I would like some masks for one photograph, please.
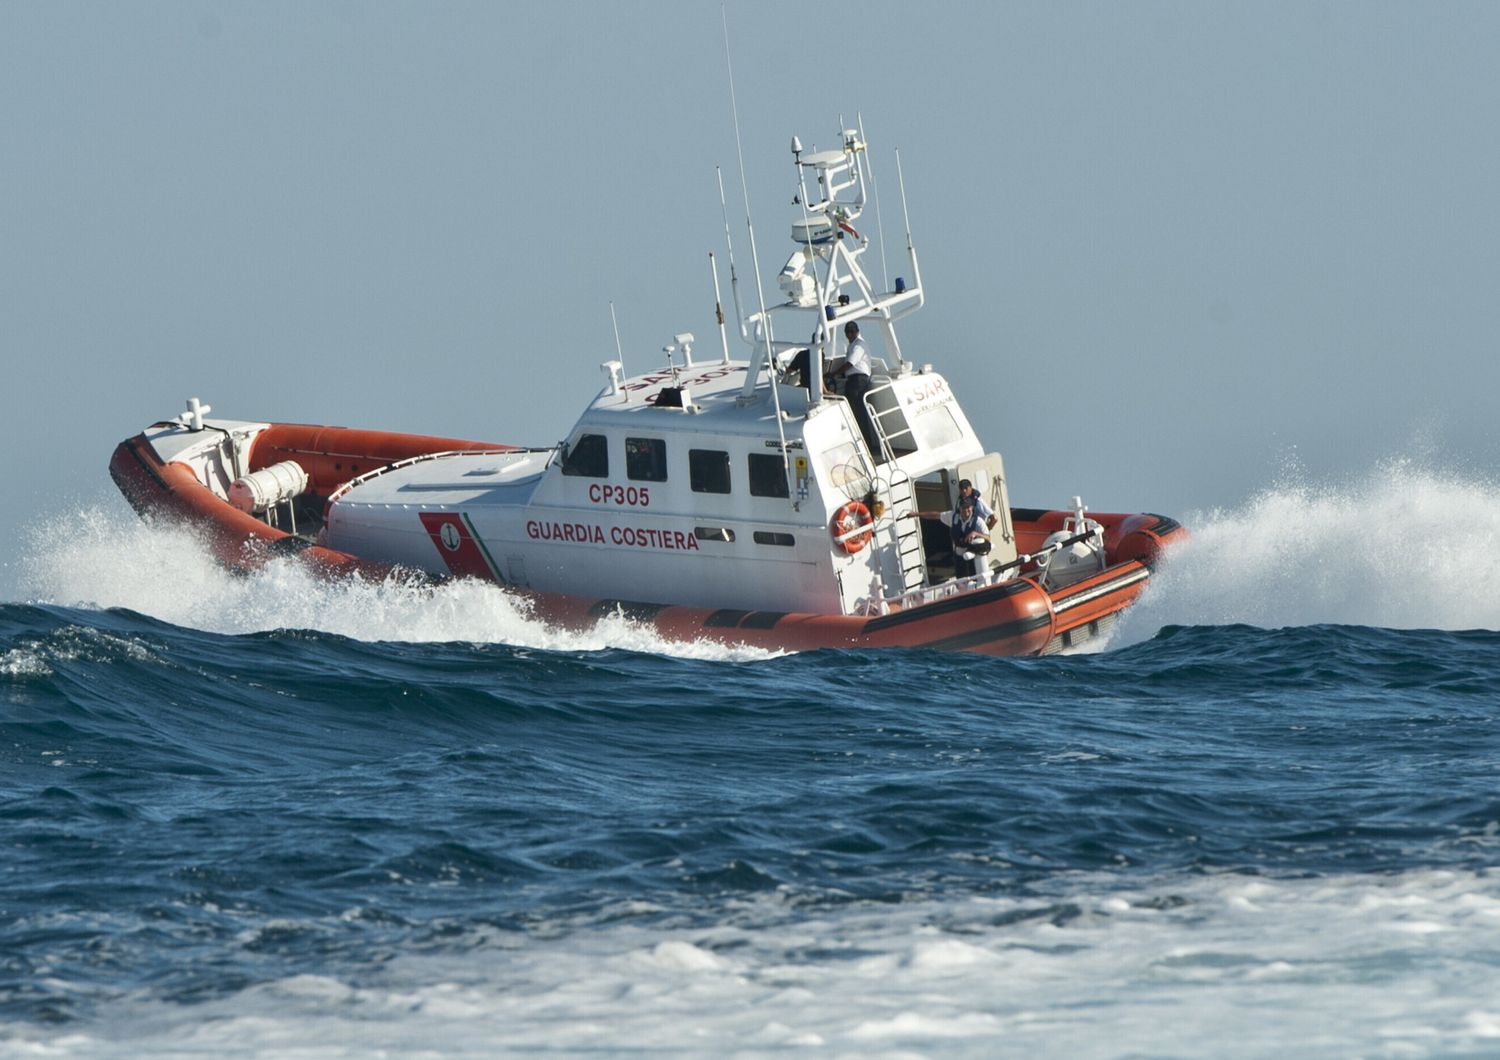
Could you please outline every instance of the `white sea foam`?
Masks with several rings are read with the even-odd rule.
[[[1268,628],[1327,623],[1414,629],[1500,629],[1500,491],[1490,482],[1395,461],[1351,482],[1314,484],[1294,480],[1259,493],[1236,509],[1187,516],[1193,540],[1172,552],[1142,602],[1128,614],[1115,645],[1148,637],[1164,625],[1248,624]]]
[[[618,648],[696,659],[748,660],[768,658],[774,653],[752,648],[670,641],[638,623],[610,617],[588,632],[567,633],[528,617],[524,605],[495,586],[468,580],[432,588],[385,582],[321,579],[293,560],[276,560],[250,576],[231,574],[211,560],[198,540],[187,529],[145,525],[131,515],[87,509],[56,519],[34,532],[20,570],[21,593],[33,602],[88,608],[127,608],[180,626],[236,635],[278,629],[311,629],[365,641],[497,643],[562,651],[587,651]]]
[[[1424,870],[1399,875],[1288,879],[1187,875],[1130,882],[1090,874],[1055,880],[1048,895],[790,911],[775,897],[725,908],[713,927],[687,928],[624,920],[574,931],[555,924],[522,939],[480,937],[446,955],[400,956],[357,978],[302,972],[216,1000],[184,1007],[143,994],[106,1001],[99,1015],[59,1036],[43,1027],[19,1029],[0,1053],[78,1057],[180,1054],[232,1057],[485,1056],[499,1053],[741,1055],[814,1048],[834,1056],[986,1056],[1034,1053],[1085,1058],[1129,1055],[1255,1057],[1276,1054],[1358,1056],[1492,1055],[1500,1046],[1500,976],[1492,945],[1500,924],[1500,878],[1467,872]]]
[[[0,675],[11,676],[45,676],[53,671],[39,650],[33,646],[9,649],[0,658]]]

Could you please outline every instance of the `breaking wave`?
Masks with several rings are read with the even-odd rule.
[[[216,564],[189,529],[143,523],[130,513],[90,508],[51,520],[34,531],[20,567],[20,592],[33,603],[96,609],[124,608],[183,627],[224,634],[245,634],[281,629],[317,630],[363,641],[495,643],[560,651],[589,651],[619,648],[685,658],[738,661],[766,658],[774,654],[759,649],[667,640],[643,625],[610,618],[585,633],[562,631],[529,617],[524,604],[494,586],[469,580],[433,586],[346,579],[322,580],[294,561],[276,560],[251,575],[233,573]]]
[[[1382,466],[1361,478],[1337,485],[1292,481],[1264,490],[1239,507],[1186,517],[1193,539],[1170,555],[1143,602],[1129,615],[1117,644],[1145,639],[1164,626],[1246,624],[1268,628],[1325,624],[1359,625],[1397,629],[1500,629],[1500,493],[1495,483],[1401,461]]]

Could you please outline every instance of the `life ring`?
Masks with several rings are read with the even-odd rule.
[[[834,513],[830,525],[830,531],[835,545],[844,552],[851,555],[858,553],[873,536],[871,515],[867,506],[859,501],[850,501],[842,506]]]

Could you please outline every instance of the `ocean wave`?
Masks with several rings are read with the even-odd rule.
[[[809,915],[770,892],[735,901],[683,925],[649,908],[600,920],[540,919],[519,930],[498,930],[481,922],[454,923],[442,948],[375,949],[364,963],[278,964],[265,955],[305,948],[339,930],[337,921],[241,917],[250,975],[222,976],[199,994],[177,979],[106,993],[57,973],[29,988],[37,1001],[49,1000],[62,1023],[17,1022],[0,1039],[0,1051],[74,1057],[174,1054],[283,1055],[292,1041],[298,1055],[337,1058],[378,1053],[421,1054],[440,1041],[445,1056],[481,1056],[506,1051],[690,1053],[757,1053],[819,1048],[837,1055],[905,1056],[914,1051],[973,1057],[1037,1050],[1084,1058],[1151,1054],[1256,1057],[1276,1052],[1340,1055],[1489,1055],[1500,1036],[1500,984],[1488,942],[1500,917],[1500,890],[1490,874],[1420,870],[1385,876],[1169,875],[1126,881],[1107,875],[1078,873],[1030,894],[842,906]]]
[[[1396,460],[1348,481],[1316,483],[1291,475],[1287,481],[1257,493],[1237,508],[1195,514],[1184,518],[1194,537],[1165,560],[1144,599],[1127,617],[1116,645],[1145,639],[1164,626],[1248,624],[1266,628],[1334,624],[1405,629],[1500,630],[1500,492],[1492,480]]]
[[[126,608],[0,604],[0,767],[0,833],[10,885],[0,936],[0,1053],[82,1056],[228,1053],[345,1056],[418,1051],[438,1035],[455,1055],[540,1048],[607,1052],[627,1040],[651,1052],[822,1047],[858,1056],[922,1049],[977,1056],[1030,1040],[1080,1056],[1159,1051],[1227,1054],[1221,1028],[1238,1025],[1249,1056],[1271,1043],[1372,1056],[1389,1044],[1476,1054],[1493,1041],[1495,972],[1483,949],[1497,922],[1492,866],[1500,846],[1500,804],[1494,789],[1500,634],[1339,626],[1166,626],[1148,640],[1097,655],[1001,660],[916,651],[806,653],[744,664],[606,647],[556,649],[462,640],[369,640],[317,629],[206,630]],[[1356,987],[1365,1019],[1328,1022]],[[1269,1008],[1285,1021],[1256,1036],[1250,1014]]]
[[[558,651],[599,651],[615,648],[693,659],[741,661],[771,658],[778,653],[744,647],[669,640],[641,625],[615,616],[580,634],[559,630],[529,617],[525,605],[495,586],[467,579],[432,587],[392,581],[323,580],[293,560],[275,560],[250,575],[231,573],[214,562],[191,530],[171,525],[145,524],[130,514],[94,508],[69,513],[33,530],[19,569],[20,592],[31,601],[66,607],[131,610],[181,626],[221,633],[239,634],[278,630],[316,630],[366,642],[461,642],[509,645]]]

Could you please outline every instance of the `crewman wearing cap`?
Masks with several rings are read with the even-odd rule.
[[[976,510],[985,523],[987,529],[992,530],[997,522],[997,516],[973,487],[971,480],[962,478],[959,483],[959,498],[973,497]]]

